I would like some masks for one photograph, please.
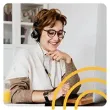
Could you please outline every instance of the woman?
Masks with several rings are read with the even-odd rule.
[[[47,10],[49,9],[42,9],[35,17],[35,21],[33,26],[33,30],[32,35],[31,33],[32,38],[36,40],[36,44],[35,48],[29,49],[21,49],[17,54],[13,63],[13,65],[11,69],[7,78],[10,82],[11,98],[11,102],[14,103],[24,102],[25,103],[36,102],[34,103],[43,102],[47,102],[52,101],[53,94],[55,89],[62,80],[64,78],[71,72],[75,71],[76,69],[75,65],[73,63],[72,59],[68,54],[61,51],[57,49],[64,37],[65,31],[64,32],[64,27],[67,23],[66,18],[58,9],[53,9]],[[57,96],[57,99],[65,95],[71,86],[72,86],[80,80],[78,75],[75,75],[66,82],[63,86],[59,92]],[[73,92],[73,93],[77,93],[80,87],[79,85]]]

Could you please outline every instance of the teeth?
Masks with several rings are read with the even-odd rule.
[[[54,45],[58,43],[50,43]]]

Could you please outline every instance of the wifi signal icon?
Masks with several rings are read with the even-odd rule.
[[[68,79],[77,74],[85,71],[91,70],[95,70],[103,72],[106,72],[106,69],[101,67],[95,66],[93,67],[88,67],[82,68],[71,73],[63,79],[61,83],[59,84],[54,93],[53,99],[52,102],[52,110],[56,109],[55,108],[55,103],[56,97],[59,91],[63,85]],[[106,81],[99,78],[88,78],[84,79],[78,82],[70,88],[65,97],[63,105],[63,109],[66,110],[66,104],[69,96],[74,89],[80,85],[85,83],[92,82],[96,82],[106,85]],[[81,98],[85,96],[87,94],[91,93],[95,93],[100,95],[106,99],[107,97],[105,93],[99,90],[91,89],[93,90],[87,90],[85,91],[81,94],[80,94],[75,103],[75,110],[79,109],[78,108],[78,105]]]

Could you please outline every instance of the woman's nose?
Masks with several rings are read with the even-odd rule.
[[[57,36],[57,32],[53,38],[56,42],[57,41],[59,40],[58,34]]]

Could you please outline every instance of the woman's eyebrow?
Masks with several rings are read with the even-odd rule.
[[[53,30],[57,31],[58,30],[51,28],[49,28],[49,30]],[[58,31],[64,31],[63,30],[63,29],[59,29]]]
[[[58,31],[63,31],[63,29],[62,29]]]

